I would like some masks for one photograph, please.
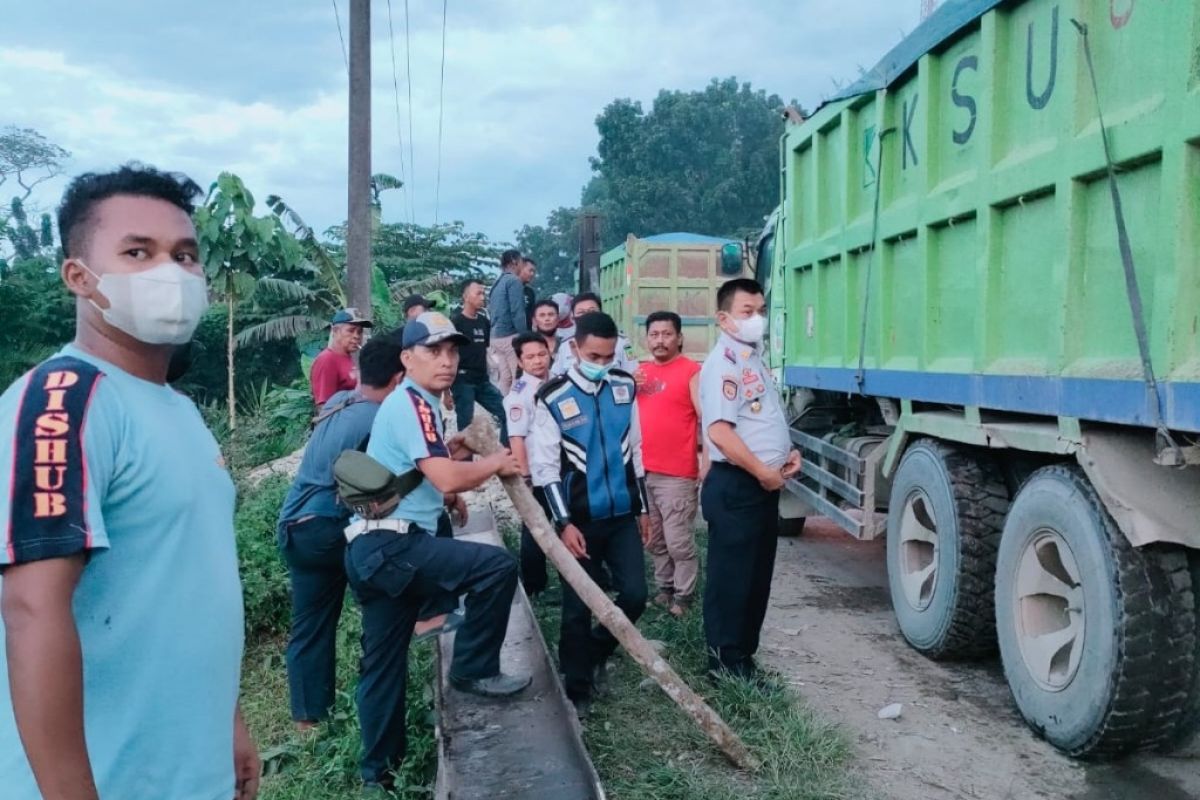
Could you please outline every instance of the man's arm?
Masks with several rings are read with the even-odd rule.
[[[525,311],[525,299],[523,285],[520,280],[514,277],[507,289],[509,313],[512,324],[518,334],[528,332],[529,327]]]
[[[642,441],[639,411],[636,401],[631,409],[630,446],[641,509],[638,519],[639,530],[643,544],[649,545],[651,532],[649,525],[649,498],[646,483],[642,449]]]
[[[506,449],[501,450],[481,460],[469,462],[460,462],[447,457],[430,457],[417,460],[417,467],[428,480],[443,494],[455,494],[475,489],[495,474],[504,477],[520,475],[520,467],[512,453]]]
[[[98,797],[84,734],[82,654],[72,607],[73,595],[86,561],[82,553],[68,557],[48,559],[10,566],[4,569],[0,606],[6,631],[6,652],[13,709],[20,738],[41,793],[46,800],[90,800]]]
[[[312,365],[310,371],[310,381],[313,395],[318,411],[339,389],[339,379],[336,367],[330,360],[319,355]]]
[[[521,470],[521,474],[526,477],[530,476],[530,468],[529,459],[524,436],[513,436],[510,434],[509,439],[509,443],[513,456],[516,458]]]
[[[698,436],[700,447],[699,460],[699,473],[701,480],[705,477],[709,469],[710,463],[706,437],[705,437],[701,421],[703,416],[700,400],[699,387],[699,369],[690,379],[689,388],[698,423]]]

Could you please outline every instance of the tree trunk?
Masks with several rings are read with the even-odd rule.
[[[235,305],[232,287],[232,278],[227,280],[227,305],[228,309],[227,332],[227,363],[228,385],[228,407],[230,431],[234,431],[236,427],[236,403],[234,353],[235,348],[234,335],[234,311]]]
[[[519,476],[500,479],[515,508],[530,530],[535,541],[557,568],[561,577],[572,587],[604,627],[608,629],[643,670],[656,681],[665,693],[684,710],[736,766],[753,772],[762,766],[740,739],[705,701],[697,695],[650,644],[628,618],[596,584],[561,542],[530,490]],[[476,453],[487,455],[499,450],[499,443],[490,415],[477,413],[465,432],[467,446]]]

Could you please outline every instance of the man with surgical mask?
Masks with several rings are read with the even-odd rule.
[[[765,325],[765,300],[761,286],[752,279],[735,279],[722,284],[717,293],[717,321],[721,334],[701,369],[699,384],[702,428],[711,464],[701,491],[701,508],[709,530],[703,610],[710,674],[724,673],[750,680],[758,678],[754,658],[769,598],[777,545],[779,495],[785,481],[800,470],[800,455],[792,446],[779,392],[761,357]]]
[[[219,448],[193,402],[165,384],[174,348],[189,341],[207,307],[207,290],[191,216],[200,188],[188,178],[132,164],[112,173],[80,175],[69,184],[57,215],[63,250],[62,280],[76,302],[76,340],[11,385],[0,400],[0,519],[9,540],[0,554],[0,648],[0,764],[5,798],[231,797],[248,800],[257,794],[260,762],[237,705],[244,619],[233,526],[235,490]]]
[[[598,311],[578,317],[575,342],[579,358],[566,374],[547,380],[536,392],[534,419],[526,443],[533,484],[544,491],[551,519],[565,547],[595,581],[603,564],[609,568],[617,606],[635,623],[645,608],[647,594],[642,549],[650,534],[635,383],[631,375],[615,367],[618,332],[612,317]],[[582,718],[586,715],[598,682],[603,682],[606,661],[618,643],[607,629],[591,623],[589,608],[570,586],[564,582],[559,654],[566,692]]]

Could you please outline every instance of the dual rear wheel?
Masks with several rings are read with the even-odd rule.
[[[1019,711],[1034,730],[1071,756],[1111,758],[1134,750],[1169,745],[1191,736],[1200,722],[1200,657],[1196,623],[1200,609],[1200,559],[1182,548],[1159,546],[1133,548],[1108,514],[1086,477],[1074,466],[1050,465],[1025,476],[1011,502],[1002,467],[991,453],[925,439],[909,447],[894,477],[888,524],[888,574],[893,604],[902,634],[913,647],[933,658],[980,657],[999,647],[1006,677]]]

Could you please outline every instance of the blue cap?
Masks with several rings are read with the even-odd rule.
[[[331,325],[346,324],[351,324],[369,328],[374,326],[370,319],[361,316],[356,308],[347,308],[337,311],[331,321]]]
[[[427,311],[405,324],[403,329],[402,348],[407,349],[420,345],[431,346],[446,341],[453,341],[461,345],[470,344],[470,339],[458,331],[450,320],[440,313]]]

